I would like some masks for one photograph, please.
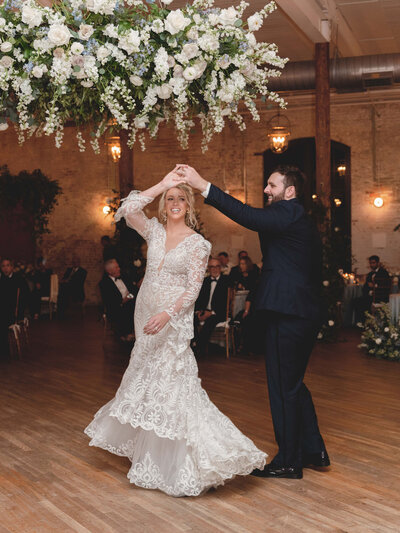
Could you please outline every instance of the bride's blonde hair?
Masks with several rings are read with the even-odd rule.
[[[185,184],[181,183],[176,185],[172,187],[167,191],[162,194],[159,203],[159,210],[158,208],[159,219],[164,225],[167,220],[165,205],[165,199],[167,194],[170,189],[175,188],[181,190],[184,194],[188,205],[188,209],[185,215],[185,224],[196,231],[198,224],[195,208],[195,200],[193,190],[191,187]]]

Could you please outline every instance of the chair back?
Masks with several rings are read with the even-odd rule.
[[[58,282],[58,275],[56,274],[51,274],[50,281],[50,290],[49,301],[52,303],[57,303],[59,285]]]

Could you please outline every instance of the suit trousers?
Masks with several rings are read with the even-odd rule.
[[[303,455],[308,454],[319,453],[326,450],[324,442],[319,430],[317,418],[311,395],[303,380],[310,355],[314,346],[320,323],[299,317],[272,312],[266,312],[266,362],[267,378],[271,411],[276,441],[279,447],[278,453],[272,462],[275,467],[284,466],[301,468]]]

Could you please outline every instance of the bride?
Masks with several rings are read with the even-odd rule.
[[[193,192],[189,186],[176,183],[177,175],[172,171],[159,183],[143,192],[132,191],[122,203],[115,216],[117,222],[123,217],[128,225],[142,235],[148,243],[148,257],[146,273],[137,298],[135,313],[135,326],[136,340],[128,367],[114,398],[99,410],[85,432],[91,439],[90,444],[129,458],[132,464],[127,476],[130,481],[140,487],[160,490],[172,496],[196,496],[236,475],[248,475],[254,468],[263,469],[267,455],[255,447],[254,443],[240,432],[229,419],[218,410],[201,386],[196,361],[189,343],[193,335],[193,318],[194,306],[205,275],[211,244],[195,231],[196,223]],[[148,219],[142,209],[160,195],[159,218]]]

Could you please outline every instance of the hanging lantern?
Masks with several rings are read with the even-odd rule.
[[[280,115],[279,109],[278,113],[272,117],[269,121],[267,125],[267,134],[269,141],[269,146],[272,152],[279,154],[287,151],[289,138],[291,134],[290,127],[290,122],[288,118],[284,115]]]
[[[340,207],[342,203],[341,199],[338,198],[334,198],[334,202],[336,207]]]
[[[122,150],[121,149],[120,138],[119,136],[115,136],[109,137],[106,136],[105,142],[104,144],[108,146],[108,150],[111,157],[114,163],[118,163],[119,159],[120,159]]]
[[[338,171],[339,176],[344,176],[346,173],[346,166],[344,164],[340,164],[337,168],[337,173]]]

